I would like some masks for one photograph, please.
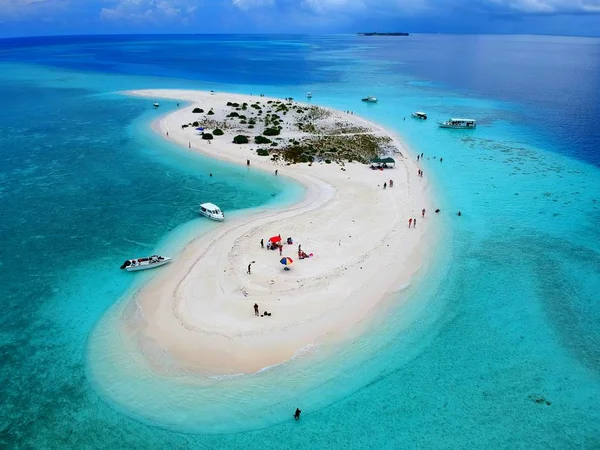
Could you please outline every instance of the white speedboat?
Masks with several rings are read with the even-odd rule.
[[[136,271],[150,269],[164,265],[170,262],[173,259],[170,257],[165,257],[158,255],[152,255],[152,256],[134,259],[126,260],[120,268],[129,271]]]
[[[427,114],[423,112],[417,111],[418,112],[414,112],[410,115],[414,118],[423,119],[421,120],[426,120],[427,118]]]
[[[360,101],[372,103],[377,103],[378,101],[379,100],[375,97],[371,96],[368,97],[360,99],[362,100]]]
[[[308,99],[312,98],[312,93],[310,92],[307,93],[307,97]]]
[[[222,211],[221,211],[219,207],[211,203],[205,203],[200,205],[199,214],[204,216],[212,220],[219,221],[224,221],[224,215]]]
[[[159,102],[158,104],[157,102],[153,104],[154,108],[158,108],[159,106]]]
[[[476,128],[476,121],[473,119],[451,118],[446,121],[438,123],[439,127],[444,128],[467,129],[472,129]]]

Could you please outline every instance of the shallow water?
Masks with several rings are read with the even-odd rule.
[[[127,42],[98,37],[80,40],[4,41],[1,45],[0,105],[10,116],[0,125],[2,154],[0,207],[8,213],[0,228],[5,244],[0,251],[2,296],[5,313],[2,322],[1,442],[8,447],[276,447],[360,447],[463,448],[467,447],[590,448],[599,447],[600,308],[596,300],[600,279],[600,181],[598,143],[600,39],[418,36],[397,42],[378,37],[215,37],[127,38]],[[99,360],[88,337],[111,305],[132,286],[132,278],[113,269],[132,254],[175,247],[205,223],[194,215],[200,197],[210,197],[226,210],[294,200],[300,192],[276,180],[178,151],[148,131],[148,123],[159,112],[149,109],[148,101],[114,95],[115,90],[148,87],[192,87],[300,98],[312,90],[314,103],[352,111],[402,134],[414,151],[424,152],[423,171],[434,182],[439,216],[440,245],[413,283],[393,297],[369,334],[359,333],[347,347],[321,346],[289,363],[251,377],[186,383],[185,374],[166,380],[147,379],[144,371],[133,377],[111,371],[112,386],[122,397],[110,398],[92,376],[86,377],[86,364]],[[452,115],[478,118],[476,131],[439,130],[432,122]],[[409,119],[413,110],[428,111],[427,123]],[[367,106],[356,99],[376,94],[380,104]],[[289,419],[296,405],[304,409],[300,423]],[[444,49],[460,46],[467,50],[448,54]],[[109,349],[114,333],[101,340]],[[565,71],[549,70],[560,60]]]

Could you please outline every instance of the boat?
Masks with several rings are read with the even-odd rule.
[[[170,262],[173,259],[170,257],[165,257],[158,255],[152,255],[152,256],[134,259],[127,260],[121,265],[120,269],[124,269],[128,271],[136,271],[150,269],[164,265]]]
[[[159,104],[160,103],[156,102],[152,105],[156,108],[160,107],[159,106]]]
[[[425,120],[427,119],[427,115],[426,113],[417,111],[418,112],[413,112],[411,116],[414,118],[423,119],[421,120]]]
[[[312,93],[310,92],[307,93],[307,98],[310,98],[308,99],[312,98]]]
[[[200,205],[199,214],[204,216],[212,220],[219,221],[224,221],[224,215],[222,211],[221,211],[219,207],[211,203],[205,203]]]
[[[476,128],[476,121],[473,119],[453,118],[449,118],[447,121],[438,123],[439,127],[444,128],[470,129]]]
[[[378,99],[376,97],[370,96],[369,97],[363,98],[360,100],[364,102],[374,103],[378,102]]]

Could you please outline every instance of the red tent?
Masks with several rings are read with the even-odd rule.
[[[274,236],[269,239],[269,241],[273,243],[277,243],[281,241],[281,237],[279,236]]]

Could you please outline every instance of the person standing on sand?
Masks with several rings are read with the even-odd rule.
[[[296,421],[298,421],[300,417],[301,411],[299,408],[297,408],[294,414],[294,417]]]
[[[302,252],[301,251],[301,244],[299,244],[298,247],[298,253]]]
[[[248,265],[247,273],[250,274],[251,274],[251,263],[249,264]]]
[[[255,303],[254,306],[254,310],[255,316],[259,316],[259,307],[257,303]]]
[[[422,217],[423,219],[426,211],[424,207],[422,210]]]
[[[275,172],[275,176],[279,175],[278,174],[278,169],[276,169]]]
[[[416,228],[417,218],[414,218],[413,223],[413,228]]]
[[[279,246],[279,251],[281,257],[282,255],[282,247],[283,247],[281,243]]]
[[[385,190],[387,186],[387,182],[384,182],[383,189]]]
[[[409,223],[408,227],[410,228],[412,224],[413,219],[411,218],[409,218],[409,222],[407,223]]]
[[[417,155],[417,161],[419,161],[420,157],[420,155]]]
[[[260,244],[262,249],[263,248],[264,250],[264,239],[261,239]]]
[[[389,183],[389,187],[392,188],[393,188],[393,182],[394,184],[393,180],[390,180]]]
[[[191,148],[191,142],[189,142],[188,145],[189,148]]]

